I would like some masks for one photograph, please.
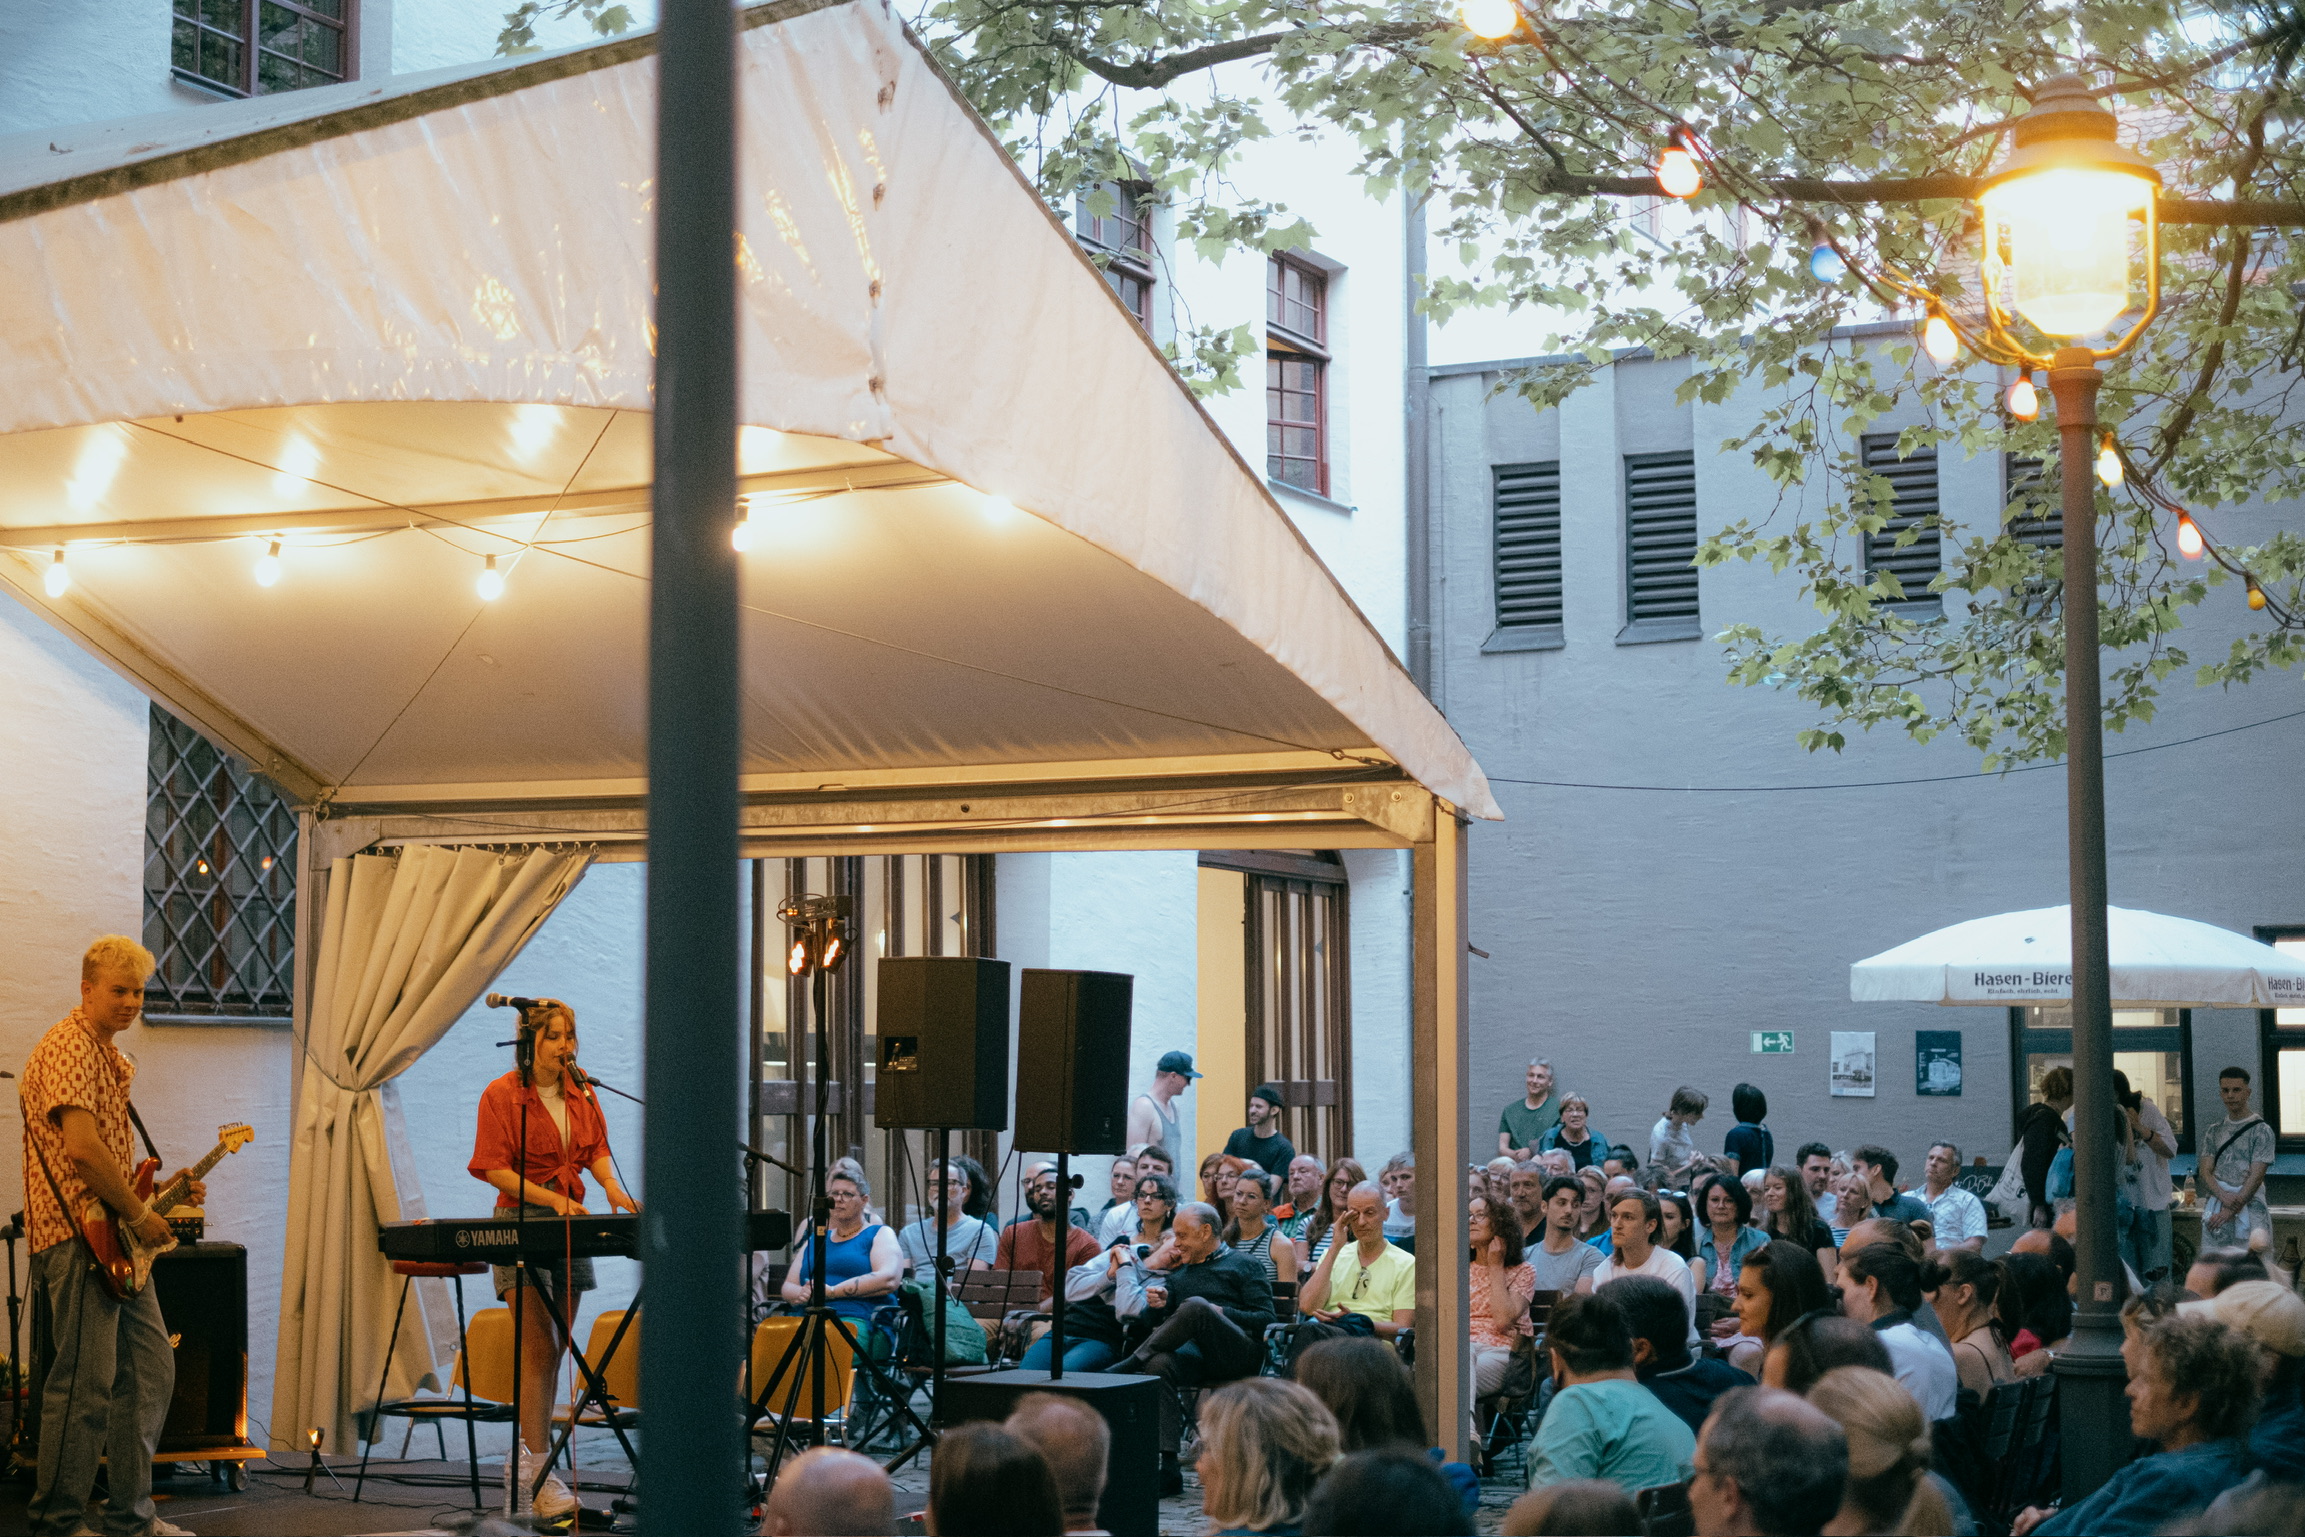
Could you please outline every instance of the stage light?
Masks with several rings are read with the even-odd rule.
[[[754,537],[753,502],[750,495],[738,498],[739,518],[732,529],[731,540],[733,548],[740,553],[747,552],[752,546]]]
[[[1923,346],[1929,357],[1941,366],[1951,364],[1959,353],[1959,338],[1947,318],[1933,309],[1924,325],[1922,336]]]
[[[277,583],[282,573],[280,554],[280,541],[273,540],[268,543],[267,552],[255,562],[252,571],[253,578],[259,586],[269,588]]]
[[[2123,466],[2111,434],[2106,434],[2095,463],[2096,475],[2107,488],[2116,488],[2122,484],[2124,476]]]
[[[1809,266],[1813,278],[1822,284],[1836,285],[1846,276],[1848,269],[1846,261],[1830,243],[1819,242],[1810,253]]]
[[[846,956],[845,939],[836,927],[828,929],[822,940],[818,961],[819,968],[828,973],[836,971]]]
[[[2032,382],[2029,374],[2021,375],[2010,385],[2006,394],[2006,402],[2009,413],[2016,420],[2030,422],[2038,418],[2040,407],[2038,391]]]
[[[2204,537],[2189,513],[2179,512],[2176,540],[2181,555],[2188,559],[2197,560],[2203,557],[2206,547]]]
[[[1703,186],[1702,168],[1696,158],[1677,136],[1660,154],[1654,172],[1661,191],[1679,200],[1693,197]]]
[[[2267,599],[2257,578],[2253,573],[2243,572],[2248,606],[2253,611],[2263,611],[2267,606]]]
[[[1460,13],[1465,28],[1478,36],[1491,41],[1501,40],[1516,31],[1519,25],[1519,11],[1513,0],[1465,0]]]
[[[505,589],[505,579],[497,567],[497,557],[492,554],[486,557],[483,571],[476,580],[476,592],[483,601],[493,601],[502,596]]]
[[[65,562],[65,552],[61,546],[55,550],[51,565],[44,575],[43,584],[46,595],[52,599],[60,599],[71,586],[72,576]]]
[[[808,935],[804,932],[796,933],[791,943],[787,957],[788,974],[796,977],[806,973],[810,961]]]

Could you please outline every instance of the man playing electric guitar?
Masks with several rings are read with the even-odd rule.
[[[152,1288],[116,1299],[96,1273],[74,1217],[91,1193],[146,1244],[166,1246],[169,1224],[134,1194],[129,1090],[135,1068],[112,1042],[139,1017],[154,959],[141,945],[124,936],[105,936],[92,944],[82,960],[81,1005],[47,1032],[28,1059],[20,1083],[25,1142],[24,1175],[32,1276],[50,1306],[56,1355],[41,1391],[41,1437],[36,1484],[27,1512],[33,1537],[66,1537],[91,1528],[88,1507],[101,1458],[110,1461],[102,1537],[191,1537],[184,1529],[158,1518],[150,1493],[153,1456],[171,1398],[175,1369],[168,1333]],[[201,1202],[205,1188],[194,1182],[189,1197]]]

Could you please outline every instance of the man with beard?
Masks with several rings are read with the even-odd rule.
[[[1053,1163],[1036,1162],[1027,1169],[1025,1195],[1029,1216],[1005,1229],[1000,1235],[993,1268],[1008,1271],[1036,1270],[1042,1275],[1038,1299],[1044,1304],[1052,1297],[1060,1267],[1066,1270],[1095,1258],[1100,1250],[1094,1236],[1060,1218],[1062,1203]],[[1064,1233],[1061,1261],[1058,1233]]]
[[[1507,1180],[1508,1201],[1514,1215],[1521,1225],[1524,1245],[1538,1243],[1543,1234],[1546,1215],[1543,1191],[1548,1180],[1544,1168],[1532,1161],[1515,1165]]]

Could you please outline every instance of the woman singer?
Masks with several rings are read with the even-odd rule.
[[[585,1171],[597,1179],[612,1210],[640,1211],[615,1176],[602,1112],[588,1083],[578,1083],[567,1070],[578,1052],[574,1011],[558,999],[540,999],[521,1011],[516,1040],[516,1068],[488,1084],[480,1099],[474,1152],[467,1170],[498,1190],[497,1212],[543,1218],[584,1214]],[[575,1258],[527,1265],[533,1287],[521,1287],[515,1266],[493,1266],[495,1292],[500,1301],[518,1289],[516,1321],[522,1347],[519,1476],[524,1486],[534,1486],[539,1463],[549,1447],[548,1425],[560,1352],[570,1343],[578,1297],[596,1285],[592,1258]],[[535,1495],[535,1512],[551,1520],[574,1508],[575,1498],[557,1477],[548,1477]]]

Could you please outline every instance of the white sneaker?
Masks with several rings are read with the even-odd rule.
[[[146,1531],[146,1537],[196,1537],[189,1529],[178,1526],[162,1518],[156,1516]]]
[[[540,1487],[535,1487],[532,1512],[542,1520],[555,1521],[569,1513],[578,1503],[570,1489],[555,1475],[547,1475]],[[538,1455],[524,1446],[521,1450],[518,1474],[523,1495],[522,1504],[527,1506],[526,1491],[534,1485],[541,1464]]]

